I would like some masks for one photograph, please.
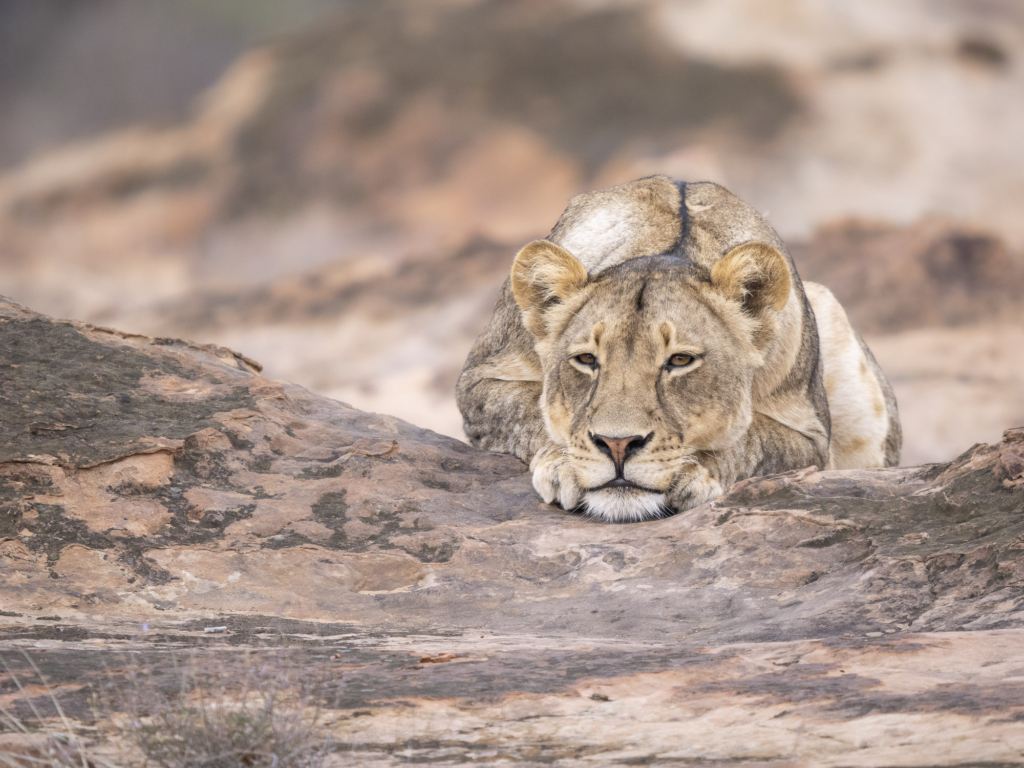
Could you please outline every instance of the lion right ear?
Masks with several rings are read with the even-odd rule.
[[[527,328],[538,338],[546,334],[545,314],[554,306],[564,301],[585,287],[588,281],[588,274],[585,266],[569,252],[557,245],[545,240],[538,240],[527,245],[517,255],[511,271],[511,288],[516,302],[522,311]]]
[[[788,301],[792,284],[789,267],[784,257],[775,248],[763,243],[751,242],[736,247],[715,263],[711,271],[711,283],[722,294],[740,304],[745,312],[753,316],[759,316],[769,309],[780,313]]]

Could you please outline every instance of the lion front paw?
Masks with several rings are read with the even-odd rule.
[[[676,512],[683,512],[694,508],[712,500],[722,495],[723,491],[721,484],[711,476],[705,468],[701,467],[697,472],[690,476],[667,494],[666,503]]]
[[[563,449],[559,446],[552,444],[536,454],[530,464],[534,488],[546,503],[557,503],[564,509],[570,510],[578,506],[582,499],[582,490],[564,457]]]

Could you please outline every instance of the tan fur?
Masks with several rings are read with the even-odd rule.
[[[543,498],[610,520],[640,520],[686,509],[713,498],[737,479],[809,466],[890,466],[898,462],[900,436],[894,396],[875,361],[831,295],[818,285],[805,289],[780,239],[757,213],[722,188],[708,183],[682,185],[660,175],[574,198],[547,240],[531,243],[519,253],[490,323],[471,353],[456,391],[471,442],[484,448],[511,452],[530,463],[536,488]],[[693,358],[683,367],[668,365],[676,353]]]

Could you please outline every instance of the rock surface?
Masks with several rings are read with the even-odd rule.
[[[337,738],[361,755],[360,764],[484,759],[589,764],[756,760],[772,765],[886,765],[1019,764],[1024,758],[1024,429],[1010,429],[998,445],[978,445],[951,463],[880,471],[800,472],[745,481],[713,504],[661,521],[629,525],[598,524],[540,503],[522,464],[388,417],[368,413],[259,376],[259,365],[230,350],[49,319],[4,301],[0,320],[0,653],[28,646],[52,684],[68,686],[68,708],[86,719],[88,694],[111,654],[138,642],[230,647],[252,645],[267,627],[337,658],[344,693],[326,718]]]

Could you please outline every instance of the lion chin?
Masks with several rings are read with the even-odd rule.
[[[666,505],[666,494],[635,488],[608,488],[599,490],[586,491],[583,501],[583,514],[589,517],[600,519],[610,522],[638,522],[663,518],[675,513]]]

